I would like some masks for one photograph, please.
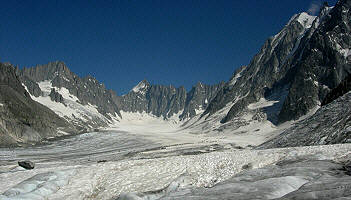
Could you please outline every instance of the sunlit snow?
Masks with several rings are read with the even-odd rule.
[[[61,117],[66,118],[74,122],[80,123],[79,121],[87,122],[92,120],[97,119],[106,123],[112,123],[118,120],[116,116],[112,116],[112,121],[101,114],[97,111],[97,106],[91,104],[83,105],[79,103],[79,99],[74,95],[70,93],[68,89],[63,87],[59,88],[52,86],[51,80],[47,80],[38,83],[39,87],[43,92],[43,96],[35,97],[36,96],[31,96],[32,99],[48,107]],[[63,99],[64,99],[64,103],[52,101],[49,95],[52,88],[57,92],[62,95]],[[25,87],[27,91],[29,90]]]

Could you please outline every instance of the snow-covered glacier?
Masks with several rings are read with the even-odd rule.
[[[274,170],[269,173],[273,177],[252,179],[252,183],[241,184],[240,180],[250,181],[249,176],[242,178],[242,173],[259,173],[264,174],[271,167],[277,166],[284,161],[299,158],[311,160],[341,160],[349,155],[351,151],[351,145],[347,144],[307,147],[301,147],[261,150],[240,147],[231,140],[220,137],[190,134],[173,124],[152,118],[138,121],[134,120],[121,122],[118,127],[107,129],[103,132],[95,132],[69,137],[62,140],[47,141],[45,145],[22,148],[0,148],[0,199],[163,199],[189,199],[194,194],[198,195],[200,200],[206,197],[199,195],[198,190],[204,190],[208,193],[227,187],[226,183],[233,181],[233,177],[241,187],[241,195],[248,194],[253,187],[265,189],[266,193],[262,198],[267,199],[278,198],[297,190],[303,185],[312,181],[311,175],[298,172],[285,175],[274,176]],[[26,170],[16,165],[18,160],[31,160],[37,164],[34,170]],[[267,189],[268,185],[277,186]],[[227,197],[225,192],[223,198]]]

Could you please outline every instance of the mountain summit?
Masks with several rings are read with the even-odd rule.
[[[251,104],[257,102],[262,98],[276,102],[274,112],[269,112],[265,111],[269,120],[276,124],[291,120],[297,119],[319,106],[329,91],[337,86],[351,71],[349,54],[350,44],[350,18],[349,14],[350,5],[350,1],[343,0],[338,2],[334,8],[328,7],[323,7],[320,12],[319,16],[311,16],[306,13],[301,13],[292,17],[285,27],[276,35],[268,39],[262,47],[259,53],[255,56],[247,67],[238,69],[229,82],[219,91],[217,95],[204,112],[203,117],[209,117],[229,104],[232,104],[231,109],[221,121],[223,123],[230,122],[233,118],[238,116]]]

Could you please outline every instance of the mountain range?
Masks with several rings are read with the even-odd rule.
[[[141,81],[125,95],[119,96],[93,77],[79,77],[62,62],[58,61],[43,65],[21,69],[6,63],[0,64],[0,110],[1,114],[0,129],[0,146],[17,145],[21,143],[37,143],[49,138],[96,130],[116,124],[123,119],[124,113],[145,113],[162,120],[174,120],[184,128],[200,127],[203,132],[230,131],[252,123],[266,121],[276,126],[308,116],[313,115],[264,145],[271,147],[324,144],[350,142],[349,133],[350,120],[346,116],[337,113],[349,114],[340,108],[350,103],[350,97],[351,51],[351,28],[350,15],[351,1],[341,0],[332,8],[325,3],[316,17],[303,12],[293,16],[279,33],[267,39],[260,50],[247,66],[242,66],[235,71],[229,81],[207,86],[199,81],[189,92],[183,87],[176,88],[172,86],[152,85],[146,80]],[[313,133],[309,142],[302,143],[303,138],[297,137],[306,134],[304,127],[327,119],[324,126],[338,120],[334,115],[346,120],[336,127],[322,133],[316,128],[311,129]],[[338,129],[338,136],[330,135]],[[290,136],[297,140],[289,140]],[[317,110],[316,114],[312,115]]]

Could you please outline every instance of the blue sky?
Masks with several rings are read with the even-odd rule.
[[[92,75],[119,94],[124,94],[140,81],[146,79],[153,84],[173,85],[177,87],[183,85],[188,89],[199,81],[208,84],[212,84],[228,80],[237,67],[248,64],[253,56],[257,53],[267,38],[277,33],[287,22],[293,14],[305,11],[317,12],[322,1],[314,0],[249,0],[245,1],[223,0],[113,0],[56,1],[50,0],[41,1],[21,0],[1,1],[0,11],[1,15],[0,32],[0,62],[10,62],[21,67],[42,64],[57,60],[64,61],[71,70],[80,76]],[[329,5],[335,5],[336,0],[329,0]]]

